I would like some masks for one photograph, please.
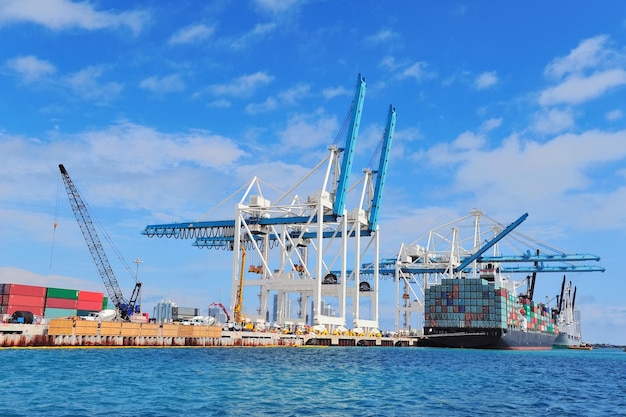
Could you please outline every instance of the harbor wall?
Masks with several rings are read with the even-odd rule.
[[[276,346],[308,346],[312,347],[333,346],[393,346],[400,347],[419,346],[418,339],[405,337],[385,337],[325,335],[309,334],[303,335],[250,331],[226,331],[218,326],[191,326],[175,324],[138,323],[120,322],[102,322],[83,320],[61,319],[52,319],[48,325],[8,324],[0,324],[0,347],[8,348],[19,347],[128,347],[132,346],[143,347],[160,347],[193,346],[197,347]]]

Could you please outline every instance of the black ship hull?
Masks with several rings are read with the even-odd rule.
[[[556,334],[533,331],[524,331],[513,329],[471,329],[459,328],[431,329],[427,328],[424,337],[421,342],[421,346],[457,348],[494,349],[517,350],[551,350],[557,336]]]

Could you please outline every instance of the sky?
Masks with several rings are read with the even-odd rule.
[[[390,103],[397,109],[397,123],[380,217],[381,253],[386,257],[431,229],[467,215],[476,207],[506,225],[527,212],[529,217],[517,230],[567,252],[599,254],[604,273],[570,273],[567,278],[577,286],[577,304],[582,314],[583,339],[595,343],[626,344],[626,287],[621,264],[626,225],[626,3],[619,1],[486,2],[344,1],[304,0],[130,1],[0,0],[0,281],[105,292],[75,220],[57,168],[61,162],[120,254],[144,283],[143,304],[149,313],[159,300],[171,300],[182,306],[205,307],[209,302],[230,300],[230,254],[196,249],[189,240],[150,239],[141,234],[146,225],[234,216],[234,205],[219,205],[256,175],[272,187],[285,190],[327,156],[327,147],[334,143],[351,102],[358,74],[365,76],[367,88],[354,165],[354,180],[376,153]],[[536,293],[557,294],[562,274],[541,275]],[[393,297],[381,297],[381,328],[393,328]],[[129,296],[135,281],[116,263],[113,267],[125,295]]]

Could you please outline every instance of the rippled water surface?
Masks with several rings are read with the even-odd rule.
[[[217,348],[19,349],[0,350],[0,416],[367,416],[626,416],[626,353],[620,350],[598,349],[591,351],[550,351],[528,352],[432,349],[421,348]]]

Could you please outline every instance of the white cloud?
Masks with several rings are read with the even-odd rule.
[[[469,131],[464,132],[455,139],[452,144],[452,148],[456,150],[462,149],[463,150],[474,150],[480,148],[486,141],[484,135],[479,135]]]
[[[223,99],[212,100],[208,105],[209,107],[216,108],[222,108],[222,109],[226,108],[230,108],[232,105],[230,101]]]
[[[274,77],[264,72],[258,72],[246,75],[239,77],[228,84],[216,84],[209,87],[210,90],[213,94],[221,96],[223,95],[227,96],[244,97],[252,95],[257,88],[267,85],[273,81]]]
[[[292,105],[297,103],[297,101],[305,97],[309,94],[310,90],[310,85],[302,83],[300,83],[292,87],[278,93],[278,97],[279,97],[282,103]]]
[[[418,81],[422,81],[424,79],[432,77],[432,73],[426,71],[427,64],[424,62],[416,62],[402,69],[397,76],[399,79],[412,78]]]
[[[623,113],[621,110],[617,109],[612,111],[611,111],[606,114],[606,119],[610,121],[613,121],[621,119],[623,117]]]
[[[212,26],[208,26],[203,24],[196,24],[183,28],[178,31],[169,39],[168,43],[171,45],[175,45],[199,42],[207,39],[211,37],[216,29]]]
[[[475,88],[479,90],[483,90],[492,87],[498,83],[498,79],[497,75],[495,71],[491,72],[485,72],[479,75],[476,79],[474,84]]]
[[[68,76],[65,81],[66,83],[74,93],[84,99],[102,101],[109,101],[117,97],[123,89],[123,86],[119,83],[114,82],[102,83],[99,80],[105,70],[101,67],[91,66]]]
[[[291,10],[305,2],[301,0],[254,0],[254,2],[258,7],[264,11],[276,14],[284,13]]]
[[[626,84],[626,71],[622,69],[614,69],[606,71],[598,72],[585,78],[575,75],[568,77],[564,82],[554,87],[544,90],[539,97],[539,104],[543,106],[566,103],[569,104],[579,104],[598,97],[613,88],[621,86]]]
[[[139,85],[141,89],[142,88],[156,93],[160,93],[175,92],[184,90],[185,84],[181,78],[179,74],[174,74],[159,78],[156,76],[149,77],[141,81]]]
[[[442,167],[449,171],[453,168],[454,186],[446,188],[447,193],[470,193],[473,201],[478,201],[489,212],[511,209],[511,202],[519,201],[527,212],[545,213],[545,207],[550,207],[550,212],[560,212],[560,221],[595,230],[610,229],[624,226],[626,222],[621,209],[626,203],[626,187],[620,187],[610,190],[597,186],[617,179],[613,169],[604,170],[605,166],[626,160],[626,131],[608,132],[591,130],[578,134],[563,134],[545,142],[525,140],[515,134],[507,138],[496,148],[488,148],[486,142],[481,144],[481,137],[467,131],[451,144],[436,145],[420,156],[420,164],[429,161],[436,167]]]
[[[5,65],[10,69],[18,74],[23,80],[25,82],[29,83],[37,80],[45,76],[50,75],[56,72],[56,67],[47,61],[39,59],[34,56],[30,55],[28,56],[23,56],[7,60]]]
[[[139,11],[116,13],[95,10],[94,6],[88,2],[74,2],[67,0],[5,0],[0,3],[0,24],[16,22],[31,22],[42,25],[50,29],[58,30],[68,29],[76,27],[89,30],[107,29],[121,27],[126,27],[132,30],[135,34],[139,33],[149,19],[147,12]]]
[[[502,118],[493,118],[486,120],[481,126],[481,131],[488,132],[493,130],[501,126],[502,122]]]
[[[326,88],[322,90],[322,94],[324,98],[328,100],[339,96],[343,96],[345,95],[349,96],[351,93],[349,90],[344,87],[336,87],[334,88]]]
[[[575,123],[573,115],[570,110],[563,110],[551,109],[547,111],[535,114],[534,119],[533,130],[543,134],[554,134],[562,132],[567,129],[573,127]]]
[[[277,26],[275,23],[271,22],[269,23],[257,24],[252,30],[238,37],[226,42],[231,48],[238,49],[242,49],[248,47],[252,44],[262,39],[267,35],[271,33],[276,30]]]
[[[601,35],[583,41],[565,57],[555,59],[545,68],[545,74],[552,78],[561,78],[569,74],[579,74],[585,69],[597,67],[607,57],[609,52],[605,48],[609,36]]]
[[[251,103],[247,105],[245,109],[246,113],[251,114],[257,114],[272,111],[279,107],[277,100],[273,97],[268,97],[264,102],[260,103]]]
[[[375,45],[389,42],[399,38],[399,34],[387,28],[384,28],[371,35],[365,37],[365,42],[371,44]]]
[[[393,56],[387,56],[380,61],[379,66],[388,71],[394,73],[394,77],[400,80],[411,78],[419,82],[425,79],[433,78],[436,74],[433,72],[427,71],[428,64],[423,61],[414,62],[407,60],[397,61]]]
[[[293,116],[288,120],[286,128],[278,134],[282,144],[292,149],[301,149],[318,148],[323,145],[331,143],[339,128],[337,120],[334,116],[327,116],[319,111],[312,114],[302,114]]]
[[[307,84],[301,84],[296,85],[293,87],[278,93],[276,97],[268,97],[263,103],[252,103],[246,106],[246,112],[250,114],[257,114],[272,111],[282,106],[293,106],[302,98],[308,95],[311,87]]]

